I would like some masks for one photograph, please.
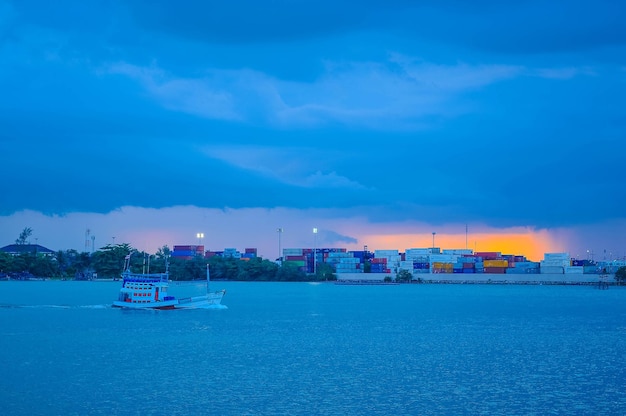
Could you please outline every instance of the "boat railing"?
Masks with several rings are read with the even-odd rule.
[[[132,273],[127,271],[122,274],[123,280],[130,282],[163,282],[167,283],[169,278],[167,273],[150,274],[146,274]]]

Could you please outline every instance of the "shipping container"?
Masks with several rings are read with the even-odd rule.
[[[564,252],[562,253],[544,253],[544,260],[565,260],[570,261],[571,259],[569,253]]]
[[[190,251],[195,253],[198,252],[203,253],[204,251],[204,246],[202,245],[174,245],[172,251]]]
[[[471,255],[473,250],[469,249],[444,249],[441,254],[446,254],[459,256],[464,255]]]
[[[531,262],[526,261],[522,262],[518,262],[514,263],[513,267],[519,269],[538,268],[540,267],[540,263],[536,262]]]
[[[380,257],[397,256],[399,255],[399,251],[395,249],[393,250],[375,250],[375,252],[374,253],[376,257]]]
[[[455,263],[459,257],[460,256],[445,254],[438,254],[429,256],[430,263],[436,263],[434,262],[441,263],[443,262],[448,263]]]
[[[306,256],[285,256],[284,260],[285,259],[287,261],[306,261]]]
[[[402,261],[399,263],[399,267],[406,270],[412,270],[413,268],[413,262],[411,261]]]
[[[551,259],[547,260],[541,260],[540,263],[540,267],[566,267],[571,265],[570,260],[566,259]]]
[[[496,260],[501,258],[501,252],[476,252],[475,255],[477,257],[481,257],[484,259],[492,260]]]
[[[196,254],[195,251],[187,250],[175,250],[170,254],[174,257],[193,256]]]
[[[596,265],[589,265],[587,266],[583,266],[583,273],[588,274],[595,274],[599,273],[600,270],[598,266]]]
[[[487,268],[498,267],[507,268],[509,265],[508,261],[503,259],[504,260],[484,260],[484,267]]]
[[[407,256],[426,256],[430,254],[431,254],[431,249],[427,248],[413,248],[405,250],[405,254]]]
[[[506,273],[506,267],[491,267],[485,266],[484,269],[483,273],[488,274],[502,274]]]
[[[342,258],[353,257],[352,254],[353,253],[343,252],[330,252],[326,253],[323,253],[329,258]]]
[[[539,273],[539,268],[520,268],[517,267],[513,268],[507,268],[506,270],[506,274],[535,274]]]
[[[564,272],[564,268],[559,266],[545,266],[544,268],[543,264],[540,268],[540,273],[543,274],[563,274]]]
[[[432,269],[433,273],[453,273],[453,263],[435,262],[432,263]]]
[[[182,260],[191,260],[195,257],[193,256],[175,256],[177,259]]]
[[[290,261],[284,261],[283,264],[288,265],[294,265],[298,267],[303,267],[307,264],[306,263],[305,261],[292,260]]]

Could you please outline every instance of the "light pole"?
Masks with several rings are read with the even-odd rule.
[[[278,239],[278,260],[282,262],[281,243],[281,236],[283,232],[283,228],[279,227],[278,229],[277,227]]]
[[[318,231],[317,227],[313,228],[314,238],[314,260],[313,258],[314,266],[314,275],[316,275],[316,268],[317,258],[316,254],[317,246],[316,240]]]
[[[196,235],[198,239],[199,245],[203,244],[202,243],[202,239],[204,238],[204,233],[197,233],[197,235]]]
[[[436,232],[432,232],[432,247],[434,250],[435,246],[435,238]]]

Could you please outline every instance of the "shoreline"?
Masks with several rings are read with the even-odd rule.
[[[614,276],[608,276],[602,279],[599,277],[574,280],[570,279],[564,279],[562,274],[559,279],[553,277],[546,279],[525,279],[527,280],[501,278],[508,275],[502,275],[494,278],[464,279],[459,278],[455,279],[442,278],[436,279],[428,279],[422,277],[422,281],[413,280],[410,282],[386,282],[381,279],[338,279],[334,281],[325,281],[321,282],[315,281],[290,282],[278,281],[267,281],[221,280],[222,282],[261,283],[309,283],[313,282],[347,286],[389,286],[422,284],[451,285],[529,285],[539,286],[541,285],[558,286],[594,286],[606,288],[612,286],[622,286],[619,282],[615,281]],[[24,282],[37,282],[48,281],[52,282],[56,281],[61,282],[118,282],[122,280],[113,278],[105,279],[79,280],[71,279],[44,278],[31,278],[27,279],[10,279],[1,281]],[[171,281],[173,285],[179,284],[200,283],[202,281],[191,280]]]

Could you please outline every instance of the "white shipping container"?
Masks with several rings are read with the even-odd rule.
[[[351,258],[353,257],[353,253],[343,252],[331,252],[329,253],[328,254],[328,258],[345,258],[347,257]]]
[[[544,253],[544,260],[565,260],[569,261],[570,257],[569,253]]]
[[[436,262],[441,263],[456,263],[458,259],[459,256],[454,255],[440,254],[433,254],[429,256],[429,262],[432,263]]]
[[[405,254],[407,257],[410,256],[426,256],[430,254],[431,254],[430,249],[428,248],[413,248],[409,249],[406,249]]]
[[[284,249],[283,250],[283,256],[301,256],[303,253],[303,249],[301,248],[286,248]]]
[[[584,267],[582,266],[568,266],[564,268],[565,275],[566,274],[583,274],[583,271]]]
[[[410,261],[413,263],[428,263],[429,261],[429,257],[425,256],[418,256],[414,257],[410,256],[412,257],[406,257],[406,261]]]
[[[401,261],[399,265],[400,268],[407,270],[413,270],[413,262],[411,261]]]
[[[514,262],[513,265],[514,268],[527,269],[538,268],[540,267],[540,263],[534,262]]]
[[[542,260],[538,263],[540,263],[542,267],[545,266],[557,266],[564,267],[569,266],[571,265],[569,260]]]
[[[379,258],[391,256],[397,256],[399,255],[399,251],[397,249],[395,250],[375,250],[374,254],[376,258]]]
[[[350,273],[362,273],[364,272],[360,269],[337,269],[336,272],[337,274]]]
[[[564,273],[564,269],[563,267],[553,266],[548,266],[544,267],[540,267],[540,273],[543,274],[562,274]]]
[[[540,266],[543,267],[565,267],[570,266],[570,261],[568,260],[544,260],[540,261]]]
[[[443,254],[458,255],[462,256],[463,255],[469,255],[473,254],[473,250],[471,249],[444,249],[442,253]]]

